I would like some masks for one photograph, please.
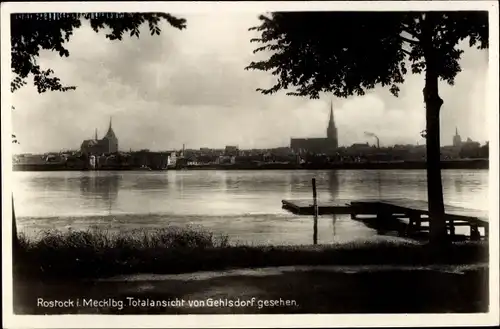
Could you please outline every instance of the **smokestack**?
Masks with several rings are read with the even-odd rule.
[[[369,132],[364,132],[365,136],[369,137],[373,137],[376,138],[377,142],[377,148],[379,148],[379,140],[378,136],[373,133]]]

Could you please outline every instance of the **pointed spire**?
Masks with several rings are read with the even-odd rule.
[[[458,135],[458,127],[456,127],[456,130],[455,135]]]
[[[334,127],[335,125],[334,119],[333,106],[333,100],[331,100],[330,115],[329,121],[329,125],[330,127]]]
[[[116,136],[112,128],[112,118],[110,115],[109,127],[107,132],[105,136],[107,138],[116,138]]]
[[[95,135],[94,139],[97,140],[98,140],[98,132],[96,127],[95,130]]]
[[[330,109],[330,116],[328,125],[327,130],[327,137],[331,142],[332,140],[332,145],[336,148],[338,144],[337,137],[337,130],[334,119],[333,102],[333,100],[331,100]]]
[[[334,122],[332,121],[334,121],[333,106],[333,100],[331,100],[331,106],[330,111],[331,109],[330,114],[330,121]]]

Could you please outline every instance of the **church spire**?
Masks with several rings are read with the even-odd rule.
[[[112,125],[112,117],[110,117],[109,126],[108,130],[105,136],[105,137],[109,139],[112,138],[116,138],[116,136],[113,130]]]
[[[458,127],[456,127],[456,130],[455,135],[458,135]]]
[[[328,125],[327,130],[327,139],[331,141],[332,142],[331,146],[334,148],[338,148],[338,142],[337,129],[335,124],[333,106],[333,100],[331,100],[330,109],[330,116]]]
[[[330,114],[327,131],[327,135],[330,136],[336,128],[334,119],[333,104],[333,100],[331,100],[330,109]]]
[[[94,139],[97,140],[98,140],[98,132],[96,127],[95,130],[95,134]]]
[[[329,125],[331,127],[335,127],[334,117],[333,110],[333,100],[331,100],[330,114]]]

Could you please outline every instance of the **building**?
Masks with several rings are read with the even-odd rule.
[[[480,147],[480,143],[471,139],[469,136],[466,141],[462,143],[462,146],[469,147],[479,148]]]
[[[333,103],[331,103],[330,115],[329,122],[327,128],[326,134],[326,138],[291,138],[290,147],[294,152],[299,153],[309,152],[314,153],[329,153],[333,151],[338,148],[338,132],[335,124],[333,110]]]
[[[462,146],[462,142],[461,137],[458,133],[458,129],[456,126],[456,131],[454,136],[453,137],[453,146],[457,148],[460,148]]]
[[[480,147],[480,143],[473,140],[469,137],[464,141],[463,141],[461,137],[458,133],[458,128],[456,128],[456,131],[454,136],[453,137],[453,147],[460,149],[460,148],[467,147],[473,147],[478,148]]]
[[[225,147],[224,155],[227,156],[238,156],[240,152],[239,151],[239,147],[237,146],[229,146],[229,145]]]
[[[118,139],[115,134],[112,127],[112,121],[110,117],[109,127],[106,135],[102,139],[98,139],[97,130],[96,128],[94,139],[84,140],[81,146],[81,152],[85,154],[107,154],[114,153],[118,152]]]
[[[171,152],[169,156],[167,158],[167,166],[170,167],[175,167],[177,163],[177,156],[176,152]]]

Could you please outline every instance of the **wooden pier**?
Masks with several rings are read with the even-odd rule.
[[[423,201],[401,198],[396,199],[364,200],[355,201],[343,200],[338,200],[334,202],[317,202],[317,215],[339,214],[350,215],[352,219],[362,220],[369,223],[371,227],[384,226],[392,222],[406,236],[412,237],[428,231],[429,215],[427,202]],[[455,228],[459,226],[469,226],[470,230],[470,239],[474,240],[487,239],[489,235],[488,224],[488,216],[487,212],[448,205],[445,205],[445,218],[450,236],[455,236]],[[315,215],[315,209],[312,200],[282,200],[282,204],[283,208],[295,214],[302,215]],[[359,215],[369,216],[372,218],[360,218]],[[484,231],[482,237],[479,230],[481,227]]]

